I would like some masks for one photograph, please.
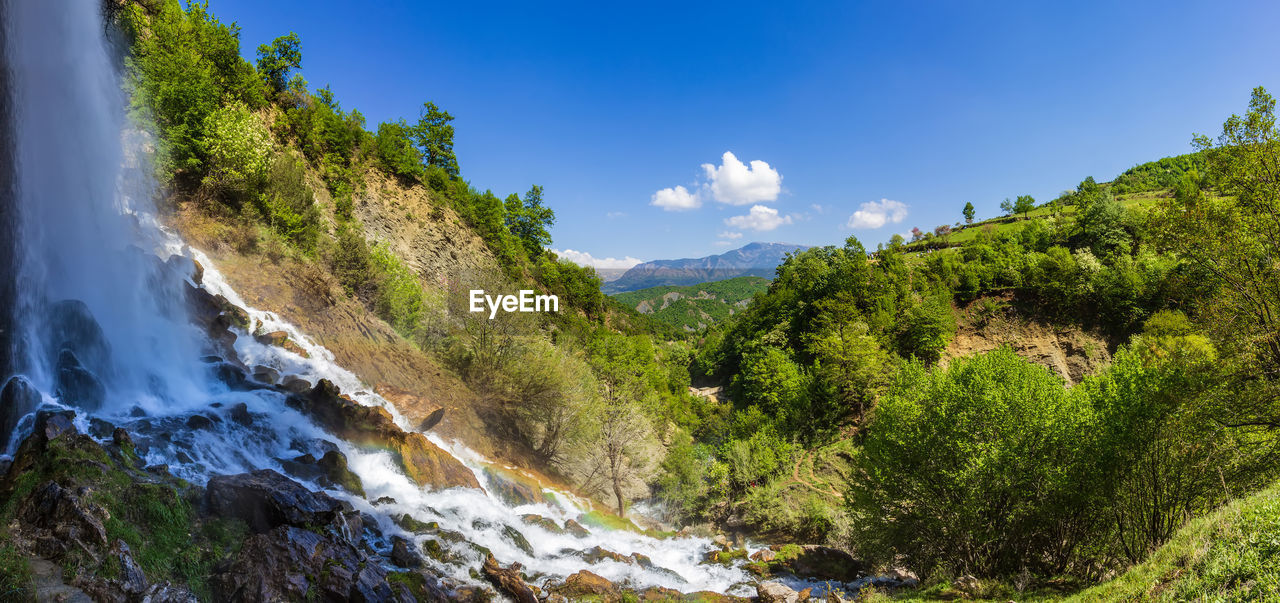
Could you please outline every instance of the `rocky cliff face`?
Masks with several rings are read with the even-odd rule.
[[[1098,329],[1087,329],[1077,325],[1053,324],[1018,310],[1011,297],[999,298],[984,298],[958,310],[959,316],[956,335],[949,344],[941,360],[943,367],[951,359],[987,352],[1003,346],[1010,346],[1019,356],[1049,369],[1069,384],[1079,383],[1085,376],[1095,373],[1110,362],[1115,346]]]

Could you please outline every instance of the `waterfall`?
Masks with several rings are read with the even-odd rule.
[[[209,258],[163,227],[156,217],[156,186],[150,177],[148,136],[128,119],[115,56],[105,34],[100,0],[0,1],[4,38],[0,48],[5,67],[0,77],[0,295],[0,376],[7,379],[0,401],[0,452],[13,453],[19,436],[25,434],[37,405],[75,409],[77,426],[87,432],[90,419],[102,419],[133,432],[146,464],[165,464],[173,474],[199,485],[213,476],[268,468],[287,473],[286,459],[337,448],[364,482],[365,497],[293,476],[304,484],[345,500],[374,519],[381,534],[369,533],[366,541],[383,556],[390,552],[390,536],[404,536],[422,544],[425,537],[404,531],[391,519],[405,513],[464,535],[466,541],[444,544],[454,550],[455,562],[428,561],[434,571],[458,584],[477,584],[478,544],[508,563],[518,561],[546,576],[563,578],[583,568],[631,586],[742,592],[749,577],[741,568],[699,563],[713,545],[707,539],[687,537],[659,539],[628,530],[594,528],[587,538],[568,536],[520,518],[533,513],[560,523],[581,515],[584,505],[568,493],[550,491],[549,502],[513,506],[481,489],[428,490],[407,479],[388,452],[361,448],[335,438],[285,404],[286,393],[271,387],[234,391],[210,372],[208,337],[189,318],[186,291],[197,283],[174,266],[198,261],[205,269],[199,287],[246,310],[250,326],[234,328],[236,356],[312,382],[327,378],[361,404],[385,406],[402,428],[411,429],[392,405],[335,362],[332,354],[279,316],[250,307],[237,295]],[[433,441],[473,470],[483,485],[488,461],[458,443],[432,436]],[[588,564],[579,553],[595,545],[625,556],[637,552],[653,559],[653,568],[607,559]],[[253,331],[285,331],[305,354],[257,342]],[[243,403],[253,422],[232,420],[231,407]],[[2,419],[21,402],[23,421],[7,426]],[[512,543],[507,527],[527,535],[524,548]],[[223,419],[197,426],[189,420],[196,414]],[[384,496],[395,503],[372,504]]]

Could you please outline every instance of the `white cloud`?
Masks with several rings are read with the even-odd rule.
[[[793,216],[779,216],[778,210],[762,205],[753,205],[747,215],[730,217],[724,221],[727,225],[744,230],[767,231],[773,230],[784,224],[790,224]]]
[[[619,259],[611,257],[601,258],[595,258],[588,252],[569,249],[561,250],[552,249],[554,253],[562,259],[567,259],[581,266],[590,266],[599,269],[611,269],[626,270],[644,261],[630,256]]]
[[[743,234],[740,232],[724,231],[717,234],[717,236],[720,238],[733,240],[742,238]]]
[[[683,185],[674,187],[662,189],[654,193],[651,197],[651,204],[667,211],[682,211],[695,209],[701,206],[701,200],[698,194],[689,192]]]
[[[621,211],[611,211],[606,213],[606,218],[613,219],[626,217],[629,215],[625,212]]]
[[[745,205],[776,200],[781,190],[781,175],[766,162],[759,160],[752,160],[749,166],[743,163],[731,152],[726,151],[722,157],[722,165],[702,164],[707,181],[706,185],[717,201],[733,205]]]
[[[902,222],[907,216],[907,206],[899,201],[884,199],[862,203],[858,209],[849,218],[847,224],[850,228],[861,229],[872,229],[881,227],[886,224]]]

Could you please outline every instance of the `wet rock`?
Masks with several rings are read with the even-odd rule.
[[[209,369],[213,377],[227,386],[232,391],[248,391],[256,388],[250,381],[244,369],[230,362],[223,361],[210,366]]]
[[[423,522],[407,514],[403,514],[398,518],[394,518],[393,521],[404,530],[415,533],[422,534],[426,534],[433,533],[439,530],[439,523],[434,521],[428,522]]]
[[[797,592],[789,587],[779,582],[762,582],[757,587],[758,600],[762,603],[797,603],[799,596]]]
[[[112,443],[123,450],[130,450],[134,448],[134,441],[126,429],[117,427],[113,430],[112,437]]]
[[[243,519],[254,532],[264,532],[280,526],[333,526],[348,533],[360,533],[359,525],[350,530],[352,522],[359,524],[360,520],[344,503],[325,494],[314,492],[273,470],[265,469],[243,474],[214,476],[208,483],[205,498],[208,509],[213,515]]]
[[[565,533],[564,529],[555,523],[555,521],[540,515],[534,514],[525,514],[520,517],[524,522],[541,528],[552,533],[561,534]]]
[[[214,420],[207,416],[199,414],[194,414],[189,417],[185,423],[187,427],[193,430],[202,430],[211,428],[214,424]]]
[[[267,532],[251,536],[232,562],[222,567],[210,580],[217,600],[261,602],[287,600],[310,600],[371,602],[393,600],[395,594],[388,583],[386,570],[349,542],[293,526],[279,526]]]
[[[290,375],[284,377],[279,386],[289,392],[296,394],[305,394],[313,388],[310,382],[295,375]]]
[[[79,432],[72,422],[76,414],[74,411],[46,411],[38,411],[34,426],[34,434],[40,436],[39,444],[41,445],[65,435],[75,435]]]
[[[410,547],[410,542],[398,536],[391,540],[391,561],[396,567],[411,568],[420,567],[422,564],[422,556],[415,552]]]
[[[518,603],[538,603],[538,599],[529,585],[525,583],[520,574],[521,565],[516,563],[506,568],[502,567],[492,555],[487,555],[482,566],[482,573],[500,591],[508,596]]]
[[[255,340],[264,345],[279,347],[288,351],[296,354],[305,358],[309,358],[309,354],[302,348],[290,339],[287,331],[276,331],[260,334],[255,336]]]
[[[541,486],[532,480],[515,472],[498,467],[488,466],[483,471],[488,482],[490,493],[509,505],[514,506],[543,503],[547,501],[541,490]]]
[[[40,394],[26,377],[21,375],[15,375],[7,380],[4,386],[0,391],[0,450],[5,449],[11,435],[23,417],[35,411],[41,402]]]
[[[582,551],[582,556],[585,561],[590,564],[595,564],[606,560],[629,564],[635,561],[631,558],[598,546]]]
[[[232,407],[229,414],[232,421],[247,428],[253,424],[253,417],[247,408],[247,404],[242,402]]]
[[[95,374],[83,366],[75,353],[71,349],[63,348],[59,354],[57,364],[56,395],[64,404],[76,407],[92,412],[100,409],[105,399],[106,391],[104,386]]]
[[[389,504],[398,504],[395,498],[388,496],[383,496],[371,502],[375,506],[379,506]]]
[[[766,563],[772,561],[776,558],[776,553],[771,549],[767,548],[763,548],[751,554],[749,558],[753,561]]]
[[[383,384],[374,388],[375,393],[394,404],[398,408],[407,413],[426,416],[417,427],[418,431],[427,431],[433,428],[443,419],[445,412],[443,407],[421,396],[408,391]]]
[[[502,533],[506,540],[530,556],[534,556],[534,552],[532,546],[520,531],[511,526],[503,526]]]
[[[274,385],[279,378],[279,372],[275,369],[271,367],[263,365],[255,365],[252,370],[252,378],[258,382],[270,385]]]
[[[363,497],[365,494],[360,477],[349,469],[347,457],[343,453],[331,450],[325,453],[316,464],[324,471],[326,479],[353,494]]]
[[[51,364],[61,365],[62,350],[70,350],[77,359],[77,365],[91,373],[103,375],[110,369],[110,346],[101,327],[86,304],[79,300],[70,299],[57,302],[50,305],[47,311],[46,340],[54,344],[49,350]]]
[[[589,536],[590,532],[578,522],[572,519],[565,520],[564,530],[579,538],[585,538]]]
[[[418,433],[406,433],[397,426],[391,416],[384,408],[361,405],[340,394],[338,388],[327,380],[322,380],[305,395],[290,395],[286,401],[290,406],[308,415],[327,431],[356,445],[391,450],[407,476],[419,485],[440,488],[461,486],[479,489],[479,485],[470,469]]]
[[[100,440],[108,438],[115,429],[114,425],[104,420],[92,416],[89,421],[89,428],[88,433],[93,437]]]
[[[587,570],[582,570],[566,578],[563,584],[552,588],[551,592],[571,600],[586,599],[619,600],[621,596],[619,588],[608,580]]]

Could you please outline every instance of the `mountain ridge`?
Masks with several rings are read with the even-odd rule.
[[[685,286],[724,280],[740,276],[756,276],[771,279],[777,266],[784,260],[787,254],[808,249],[809,246],[785,243],[752,242],[740,248],[723,253],[697,258],[686,258],[648,261],[637,265],[625,271],[621,276],[605,283],[601,289],[607,294],[616,294],[659,286]]]

